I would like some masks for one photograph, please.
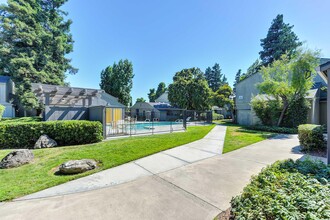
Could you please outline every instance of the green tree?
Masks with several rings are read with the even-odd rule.
[[[130,94],[133,84],[133,76],[134,78],[133,70],[133,66],[131,62],[126,59],[124,60],[120,60],[117,65],[117,63],[115,63],[111,66],[109,66],[103,70],[102,70],[101,74],[101,78],[100,87],[102,89],[106,92],[118,98],[118,101],[127,106],[131,103],[132,99]]]
[[[233,93],[233,91],[231,87],[227,84],[226,84],[222,86],[214,93],[213,98],[214,102],[213,100],[214,105],[221,107],[225,107],[227,105],[231,107],[232,107],[233,103],[233,99],[232,101],[231,96]]]
[[[249,76],[253,75],[259,72],[260,69],[262,65],[259,59],[257,59],[247,70],[246,75]]]
[[[51,0],[47,1],[35,0],[8,0],[7,4],[0,5],[0,72],[5,75],[11,76],[16,86],[16,94],[21,104],[28,109],[35,108],[39,108],[40,104],[31,90],[31,83],[42,83],[62,85],[65,83],[66,72],[76,73],[77,69],[73,68],[70,63],[72,61],[65,56],[73,51],[73,40],[70,31],[71,20],[65,20],[66,13],[60,9],[67,0]]]
[[[287,54],[289,58],[293,55],[298,47],[302,45],[302,42],[299,41],[299,39],[292,29],[295,26],[288,24],[284,23],[282,14],[278,14],[272,22],[271,26],[268,31],[267,37],[261,40],[261,45],[263,48],[263,50],[259,52],[261,61],[262,60],[262,65],[266,66],[270,64],[275,60],[280,59],[283,54]]]
[[[154,88],[153,88],[149,90],[148,96],[149,102],[155,102],[156,97],[156,93]]]
[[[319,61],[318,57],[319,53],[314,51],[306,50],[307,51],[298,50],[294,56],[289,57],[289,55],[283,54],[280,60],[275,60],[272,64],[267,67],[262,67],[260,70],[264,81],[258,85],[260,92],[269,95],[282,102],[282,110],[278,121],[276,126],[281,126],[283,118],[291,102],[295,102],[298,100],[304,99],[307,92],[313,85],[313,76],[315,73],[315,69],[318,65]]]
[[[155,99],[159,98],[162,94],[166,92],[167,88],[165,83],[163,82],[159,83],[159,84],[156,91],[156,97]]]
[[[221,73],[222,70],[221,69],[219,64],[218,63],[214,63],[216,64],[212,67],[213,68],[209,67],[205,70],[205,74],[204,74],[210,88],[214,91],[215,91],[221,86],[227,83],[227,79],[224,74]]]
[[[211,91],[205,78],[202,71],[198,68],[192,68],[188,69],[184,69],[179,72],[177,72],[173,78],[173,83],[169,85],[168,90],[169,94],[168,98],[172,105],[175,106],[190,110],[206,110],[210,109],[212,91]]]
[[[142,97],[138,98],[137,97],[136,102],[146,102],[146,100]]]
[[[233,86],[233,93],[236,94],[236,85],[239,83],[242,73],[241,69],[239,69],[235,76],[235,80]]]

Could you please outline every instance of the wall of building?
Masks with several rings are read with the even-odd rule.
[[[44,113],[43,117],[44,121],[64,120],[86,120],[89,118],[88,109],[87,107],[69,107],[65,106],[61,107],[46,106],[43,115]]]
[[[252,110],[250,103],[253,97],[259,94],[259,90],[257,88],[257,84],[262,82],[263,80],[261,74],[257,73],[244,80],[240,82],[236,85],[236,99],[235,99],[237,111],[237,122],[238,124],[247,125],[253,125],[259,123],[259,120],[255,115]]]
[[[131,112],[131,116],[133,117],[144,118],[151,117],[151,112],[154,112],[154,118],[160,118],[160,111],[154,108],[153,106],[146,102],[138,102],[135,104],[130,108]],[[138,111],[138,116],[137,113],[137,109]]]
[[[320,104],[320,111],[319,118],[320,116],[319,124],[323,125],[327,124],[327,101],[321,101]]]

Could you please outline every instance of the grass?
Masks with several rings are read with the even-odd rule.
[[[167,134],[149,136],[125,138],[107,141],[95,144],[87,145],[63,147],[45,149],[33,150],[35,157],[33,163],[25,165],[21,167],[10,169],[0,169],[0,201],[4,201],[9,200],[48,188],[68,181],[126,163],[155,153],[178,146],[203,138],[215,125],[203,126],[189,127],[187,132],[183,132]],[[69,160],[78,159],[94,159],[98,161],[100,166],[98,169],[81,174],[60,176],[61,175],[54,175],[57,167],[62,163]],[[12,150],[0,150],[0,158],[2,158]]]
[[[223,124],[227,126],[227,130],[224,144],[223,153],[227,153],[247,146],[264,140],[269,138],[275,135],[274,133],[266,132],[261,131],[251,130],[246,127],[235,124],[233,124],[227,121],[222,121],[219,123]]]
[[[41,117],[20,117],[18,118],[2,118],[0,122],[1,123],[19,123],[34,122],[39,122],[41,121]]]

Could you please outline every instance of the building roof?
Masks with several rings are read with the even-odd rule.
[[[8,76],[0,76],[0,83],[7,83],[10,79],[10,77]]]
[[[105,106],[118,107],[122,108],[125,107],[123,104],[119,103],[116,98],[104,92],[104,90],[96,89],[83,88],[62,86],[45,84],[36,83],[32,83],[32,90],[36,95],[40,101],[44,101],[47,105],[69,106],[73,106],[79,103],[83,102],[87,99],[91,99],[90,106]]]

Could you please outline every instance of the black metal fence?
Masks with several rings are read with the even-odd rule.
[[[126,111],[124,120],[114,121],[110,123],[107,123],[105,127],[106,131],[106,135],[109,137],[116,136],[121,136],[144,135],[162,133],[169,133],[181,131],[185,131],[188,126],[206,125],[212,123],[212,111],[201,111],[179,110],[167,109],[169,110],[155,111]]]

